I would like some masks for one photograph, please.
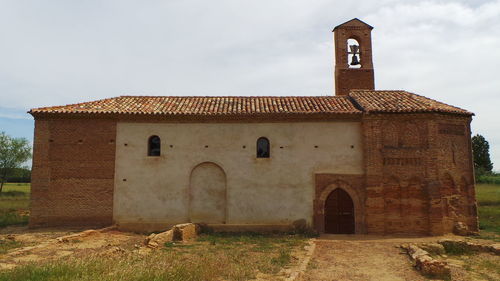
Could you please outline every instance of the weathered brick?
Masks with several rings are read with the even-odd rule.
[[[116,128],[116,121],[110,120],[75,119],[55,119],[51,120],[36,120],[33,164],[30,226],[84,226],[106,225],[112,223],[113,190],[114,186],[114,167]]]

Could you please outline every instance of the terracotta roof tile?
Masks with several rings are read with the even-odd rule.
[[[57,114],[118,114],[141,115],[163,115],[167,116],[178,115],[223,116],[244,116],[274,114],[349,114],[374,113],[407,113],[430,112],[447,113],[465,115],[473,115],[473,113],[428,98],[404,91],[353,90],[348,96],[258,96],[238,97],[228,96],[224,97],[170,96],[123,96],[75,104],[32,109],[29,113],[34,115],[50,113]]]
[[[351,102],[349,97],[327,96],[293,96],[281,97],[277,96],[269,97],[258,96],[246,97],[200,97],[192,96],[188,97],[174,96],[122,96],[118,97],[62,106],[56,106],[33,109],[29,112],[33,114],[46,113],[64,113],[115,114],[160,115],[244,115],[267,114],[309,114],[320,113],[343,114],[358,114],[362,112]]]
[[[456,107],[419,95],[404,91],[352,90],[349,94],[366,113],[406,113],[429,112],[448,113],[464,115],[473,115],[473,113],[463,109]]]

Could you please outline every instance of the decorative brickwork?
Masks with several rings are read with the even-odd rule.
[[[116,121],[86,119],[82,120],[36,120],[35,127],[32,185],[30,226],[87,225],[107,225],[112,223],[112,216],[114,177]]]
[[[315,174],[315,191],[316,197],[314,201],[314,217],[313,219],[314,227],[318,232],[323,233],[325,229],[324,224],[325,220],[325,216],[324,212],[325,208],[325,202],[329,194],[338,188],[340,188],[347,192],[353,201],[354,205],[355,229],[355,233],[358,234],[366,233],[364,220],[365,214],[365,208],[364,203],[366,196],[364,186],[364,177],[357,175],[345,175],[323,174]]]
[[[470,117],[435,114],[375,114],[364,116],[363,124],[366,176],[366,227],[368,233],[387,234],[391,233],[414,234],[440,234],[452,232],[455,222],[465,222],[471,231],[477,231],[477,218],[473,179],[472,158],[470,148]]]

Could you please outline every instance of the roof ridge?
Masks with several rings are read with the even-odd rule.
[[[254,95],[242,96],[234,96],[230,95],[222,96],[198,96],[194,95],[178,96],[165,96],[153,95],[155,96],[147,95],[121,95],[121,96],[110,98],[111,99],[124,97],[151,98],[345,98],[345,96],[322,95],[306,96],[308,95],[294,96],[284,96],[282,95],[278,96],[268,95],[258,96]]]

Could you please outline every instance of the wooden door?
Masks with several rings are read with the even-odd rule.
[[[342,234],[354,234],[354,209],[353,202],[351,198],[347,192],[342,189],[336,188],[327,198],[325,205],[325,233]]]

